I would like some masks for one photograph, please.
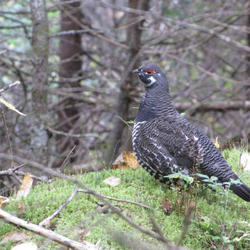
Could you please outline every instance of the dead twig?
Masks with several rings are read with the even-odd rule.
[[[60,206],[59,207],[53,214],[45,219],[41,222],[40,221],[39,226],[43,226],[47,228],[50,226],[50,221],[61,212],[61,210],[71,202],[77,193],[77,190],[78,192],[76,185],[72,194],[70,196],[66,201],[65,203],[64,203]]]
[[[13,168],[8,168],[10,169],[0,171],[0,175],[13,175],[14,171],[15,172],[26,165],[27,164],[22,164],[18,166]]]
[[[56,130],[50,127],[46,126],[46,127],[50,132],[55,134],[62,135],[69,137],[79,138],[88,137],[94,137],[98,138],[98,135],[93,133],[82,134],[78,134],[66,133],[65,132]]]
[[[0,171],[0,176],[2,176],[6,175],[16,177],[17,175],[22,176],[24,176],[26,173],[24,171],[18,170],[21,168],[25,166],[27,164],[22,164],[18,166],[13,168],[8,168],[10,169]],[[36,179],[36,180],[45,182],[47,181],[45,177],[39,177],[32,174],[30,174],[30,176],[32,179]]]
[[[143,240],[141,239],[133,233],[127,233],[120,231],[116,230],[116,231],[109,229],[109,232],[112,238],[122,246],[128,248],[128,249],[139,250],[143,249],[144,250],[157,250],[161,249],[170,250],[188,250],[187,248],[175,246],[175,245],[171,243],[166,247],[162,244],[158,242],[159,243],[153,243],[144,239]]]
[[[61,165],[61,169],[64,169],[65,165],[69,162],[68,161],[73,153],[73,152],[76,148],[78,146],[74,145],[73,147],[67,155],[65,159],[64,160]]]
[[[86,242],[80,243],[78,242],[70,239],[64,236],[50,230],[44,228],[35,224],[31,223],[12,215],[1,209],[0,210],[0,218],[1,218],[7,222],[16,225],[40,235],[50,239],[58,243],[67,247],[75,249],[84,250],[98,249],[95,245],[85,241]]]
[[[12,88],[20,84],[20,81],[15,81],[17,82],[12,83],[1,89],[0,90],[0,95],[4,92],[10,89],[11,88]]]
[[[187,234],[188,227],[189,227],[192,214],[195,207],[195,204],[191,203],[187,209],[186,213],[186,217],[184,219],[183,223],[183,227],[181,235],[179,240],[177,246],[180,246],[182,243],[184,239],[186,234]]]
[[[98,195],[102,196],[102,198],[116,201],[120,202],[133,204],[139,206],[143,207],[144,208],[153,210],[152,209],[150,206],[137,202],[131,200],[127,200],[116,198],[110,196],[106,196],[101,194]],[[89,194],[88,193],[90,192],[87,190],[86,190],[81,189],[77,190],[77,192],[81,192]]]
[[[162,240],[160,241],[165,242],[169,247],[170,243],[166,238],[160,228],[156,221],[154,216],[151,214],[150,213],[150,217],[149,217],[153,227],[153,230],[158,233]]]

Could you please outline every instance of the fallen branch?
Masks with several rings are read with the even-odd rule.
[[[189,109],[193,111],[191,112],[202,112],[217,111],[221,112],[226,111],[231,111],[243,109],[249,111],[250,109],[250,101],[223,101],[221,102],[200,104],[196,106],[196,104],[188,103],[176,103],[174,104],[177,110],[181,112],[182,112]]]
[[[70,203],[77,193],[77,187],[75,187],[73,192],[69,198],[68,197],[67,201],[60,206],[59,207],[53,214],[45,219],[41,222],[40,221],[39,226],[43,226],[47,228],[50,226],[50,221],[56,216],[57,216],[64,207]]]
[[[70,239],[64,236],[42,227],[37,225],[30,222],[28,222],[10,214],[5,211],[1,209],[0,210],[0,218],[4,219],[7,222],[16,225],[40,235],[50,239],[58,243],[67,247],[75,249],[84,250],[98,249],[95,245],[85,241],[84,243],[80,243],[76,241]]]

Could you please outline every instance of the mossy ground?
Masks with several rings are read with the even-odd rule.
[[[249,204],[245,202],[230,192],[225,192],[219,189],[215,192],[198,184],[192,186],[185,190],[176,186],[170,188],[151,177],[147,172],[142,169],[135,170],[107,170],[76,176],[82,183],[92,189],[103,194],[117,198],[137,201],[153,207],[153,213],[157,222],[167,238],[177,243],[182,231],[186,207],[193,200],[196,204],[194,216],[182,245],[192,249],[250,249]],[[143,234],[139,233],[116,215],[111,213],[97,213],[98,200],[89,194],[78,193],[74,199],[70,202],[52,222],[51,229],[75,240],[83,239],[95,243],[101,239],[101,247],[105,249],[125,249],[110,237],[110,231],[133,232],[133,236],[159,244]],[[73,193],[74,185],[68,181],[55,178],[51,183],[36,185],[28,197],[20,201],[11,200],[10,205],[5,210],[26,220],[37,224],[50,215]],[[131,218],[141,226],[152,229],[152,224],[149,216],[152,211],[131,204],[111,201],[121,209],[125,215]],[[242,175],[239,165],[240,150],[232,149],[224,151],[224,156],[235,171]],[[30,233],[33,241],[37,243],[40,249],[63,249],[59,245],[41,237]],[[116,187],[111,187],[103,183],[103,180],[111,176],[121,178],[121,184]],[[173,212],[169,215],[164,214],[162,207],[162,200],[168,200],[173,205]],[[8,231],[17,230],[14,226],[1,222],[0,233],[0,240]],[[10,249],[13,244],[8,243],[0,245],[0,249]],[[242,178],[249,186],[249,173],[245,172]]]

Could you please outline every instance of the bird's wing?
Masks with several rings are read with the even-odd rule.
[[[186,174],[193,170],[194,163],[202,163],[203,159],[203,152],[197,136],[193,136],[195,135],[189,131],[189,129],[171,122],[164,118],[157,118],[142,125],[136,136],[135,152],[137,152],[138,158],[141,162],[139,163],[152,174],[156,173],[159,175],[165,176],[172,173],[178,172],[182,172]]]
[[[136,154],[140,164],[151,174],[155,176],[156,178],[160,178],[166,176],[175,172],[178,172],[182,170],[177,164],[176,159],[171,155],[166,147],[160,143],[158,139],[160,135],[159,134],[157,129],[151,127],[149,122],[142,125],[138,131],[135,136],[136,143],[134,145],[134,150]]]
[[[197,130],[192,125],[182,118],[178,119],[172,119],[174,120],[163,118],[157,119],[156,121],[152,120],[152,127],[156,128],[151,132],[159,134],[158,139],[160,144],[168,150],[171,155],[175,158],[178,164],[183,165],[187,164],[190,168],[189,162],[197,163],[202,164],[204,156],[204,150],[199,140],[199,134]]]

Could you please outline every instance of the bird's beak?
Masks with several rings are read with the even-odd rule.
[[[139,69],[135,69],[131,72],[135,73],[139,73],[141,71]]]

